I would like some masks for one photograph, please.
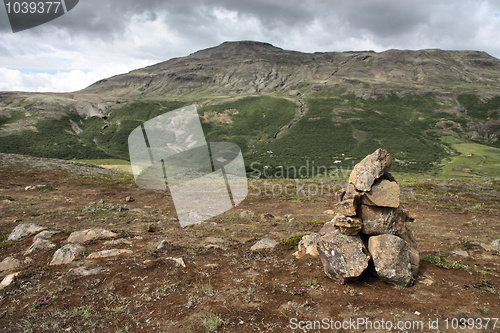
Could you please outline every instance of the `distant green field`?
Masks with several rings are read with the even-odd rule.
[[[443,161],[446,165],[442,167],[439,176],[446,177],[480,176],[485,177],[500,178],[500,149],[476,143],[466,142],[451,136],[445,136],[440,140],[452,146],[460,155],[448,158]],[[468,155],[473,154],[472,157]]]
[[[92,160],[78,160],[78,162],[81,162],[94,165],[100,166],[109,169],[116,169],[127,172],[132,173],[131,165],[129,161],[122,160],[116,159],[96,159]]]

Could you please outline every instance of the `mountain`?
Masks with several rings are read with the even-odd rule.
[[[242,41],[224,43],[218,46],[100,81],[80,91],[63,94],[10,92],[0,93],[0,152],[69,159],[117,158],[128,160],[127,136],[130,132],[144,121],[181,106],[196,103],[208,141],[228,141],[236,143],[242,148],[249,172],[259,175],[273,167],[273,175],[286,169],[291,177],[306,176],[349,168],[356,161],[380,146],[388,149],[397,160],[396,171],[415,172],[438,172],[447,168],[454,173],[462,174],[465,169],[490,177],[498,168],[497,154],[500,143],[500,60],[480,51],[405,50],[306,53],[285,50],[266,43]],[[475,156],[457,167],[441,167],[463,157],[462,146],[466,144],[470,151],[485,152],[485,160],[475,163]]]
[[[484,52],[429,50],[409,51],[391,50],[379,53],[371,51],[361,52],[351,52],[305,53],[284,50],[266,43],[245,41],[241,42],[226,42],[216,47],[196,52],[187,57],[172,59],[168,61],[97,82],[83,92],[119,96],[174,96],[190,94],[232,95],[268,93],[286,94],[293,90],[305,94],[318,91],[335,91],[341,89],[354,92],[366,98],[379,94],[380,89],[391,91],[397,90],[427,92],[442,92],[467,90],[474,89],[484,94],[500,88],[500,61]]]

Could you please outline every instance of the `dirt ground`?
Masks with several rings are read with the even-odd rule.
[[[181,228],[175,217],[175,209],[168,193],[137,188],[129,175],[77,163],[0,155],[0,261],[11,255],[22,262],[22,267],[10,272],[0,272],[0,280],[11,272],[21,272],[10,285],[0,291],[0,331],[5,332],[398,332],[500,332],[500,296],[500,256],[489,244],[500,237],[500,181],[483,179],[429,180],[401,179],[402,203],[417,217],[411,227],[417,239],[421,257],[420,272],[413,286],[406,288],[389,285],[368,274],[353,283],[341,285],[326,276],[319,258],[308,256],[298,259],[293,256],[296,247],[291,236],[316,232],[333,216],[323,212],[333,208],[335,191],[344,186],[344,182],[293,180],[251,180],[249,195],[240,206],[200,224]],[[49,266],[56,249],[64,245],[71,232],[89,228],[101,228],[118,232],[119,240],[98,240],[85,244],[85,253],[69,265]],[[34,236],[25,237],[17,241],[8,241],[7,236],[19,223],[35,223],[59,232],[49,239],[57,245],[55,249],[35,251],[27,256],[23,253],[32,245]],[[99,259],[85,259],[90,253],[113,248],[133,250],[131,254]],[[281,243],[271,250],[251,251],[250,247],[265,236]],[[80,276],[73,270],[79,267],[104,269],[93,275]],[[254,217],[241,217],[240,212],[250,210]],[[48,185],[32,189],[25,189],[31,185]]]

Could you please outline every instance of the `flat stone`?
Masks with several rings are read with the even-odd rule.
[[[326,210],[321,214],[328,215],[335,215],[335,211],[333,210]]]
[[[356,198],[344,200],[335,204],[335,211],[340,214],[344,216],[356,216],[357,213],[356,213],[358,202],[357,196]]]
[[[324,267],[325,273],[331,278],[343,284],[356,279],[367,269],[370,257],[359,235],[351,236],[342,234],[331,222],[327,222],[319,232],[318,248],[318,252]]]
[[[24,255],[28,255],[35,251],[36,250],[50,250],[56,247],[56,245],[52,242],[46,239],[42,238],[36,238],[33,243],[28,250],[25,251]]]
[[[50,261],[50,265],[62,265],[71,263],[75,259],[79,256],[85,251],[85,247],[78,244],[67,244],[56,251],[51,262]]]
[[[396,182],[392,182],[386,179],[380,179],[375,182],[372,187],[370,191],[366,192],[362,197],[362,203],[366,205],[385,207],[391,207],[395,208],[399,207],[400,201],[400,190],[399,186]]]
[[[317,233],[307,235],[303,236],[301,240],[298,245],[298,250],[294,253],[293,254],[298,260],[307,254],[311,256],[315,257],[319,256],[318,249],[317,250],[319,237]]]
[[[412,284],[413,280],[412,268],[407,243],[399,237],[393,235],[383,234],[385,235],[374,236],[370,237],[368,243],[368,249],[372,257],[376,273],[381,279],[388,283],[403,286],[408,286]]]
[[[21,224],[15,227],[14,229],[9,235],[7,240],[18,240],[23,237],[27,237],[37,233],[43,230],[47,229],[48,228],[32,223],[24,223],[26,224]]]
[[[0,263],[0,272],[11,271],[16,269],[22,266],[22,265],[21,261],[13,257],[7,257],[1,262]]]
[[[86,259],[97,259],[113,257],[118,256],[125,254],[132,254],[133,252],[132,250],[126,249],[111,249],[109,250],[104,250],[92,253],[87,256]]]
[[[363,224],[361,219],[356,217],[344,216],[338,213],[337,213],[333,219],[332,220],[333,225],[339,229],[343,234],[348,235],[356,235],[361,231]]]
[[[89,241],[101,239],[111,238],[115,238],[119,236],[118,234],[104,229],[88,229],[86,230],[76,231],[70,234],[67,240],[68,243],[74,243],[81,244]]]
[[[268,238],[264,238],[259,241],[250,248],[251,251],[255,251],[267,249],[272,249],[276,247],[278,243]]]
[[[36,235],[35,234],[34,241],[35,241],[38,239],[48,239],[52,237],[54,235],[58,233],[58,231],[52,230],[45,230],[43,231],[42,231]]]
[[[77,267],[79,268],[72,269],[69,271],[79,276],[84,277],[94,275],[99,273],[103,271],[104,269],[103,267],[99,267],[89,270],[85,267]]]
[[[392,157],[386,150],[378,148],[373,154],[367,156],[355,166],[349,177],[349,183],[353,184],[358,191],[370,191],[372,186],[376,179],[380,178],[383,175],[389,170],[392,162]]]

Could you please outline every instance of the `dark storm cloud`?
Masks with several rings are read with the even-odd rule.
[[[86,70],[78,74],[89,84],[93,80],[185,55],[201,49],[215,46],[225,41],[252,40],[267,42],[282,48],[307,52],[326,51],[408,49],[440,48],[445,49],[471,49],[485,51],[500,58],[500,1],[492,0],[258,0],[81,0],[77,6],[66,15],[36,28],[13,34],[9,28],[4,6],[0,4],[0,69],[34,68],[45,69]],[[8,72],[11,77],[17,77],[19,73]],[[64,85],[64,77],[59,84]]]

